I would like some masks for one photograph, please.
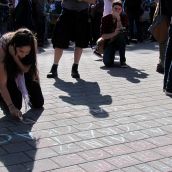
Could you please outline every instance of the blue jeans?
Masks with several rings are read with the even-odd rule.
[[[122,63],[126,62],[125,53],[125,49],[126,45],[125,36],[123,33],[119,33],[121,34],[118,34],[112,42],[108,42],[106,46],[105,44],[105,48],[103,56],[103,61],[105,65],[106,66],[108,67],[113,66],[115,57],[115,53],[118,49],[120,58],[120,63]]]
[[[163,88],[167,91],[172,92],[172,25],[170,25],[169,32],[169,36],[167,44],[166,54],[165,65],[165,69],[164,80],[164,84]]]

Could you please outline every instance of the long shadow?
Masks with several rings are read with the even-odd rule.
[[[159,50],[159,46],[157,42],[143,41],[145,42],[135,44],[131,43],[130,44],[126,46],[126,51],[142,50],[149,50],[158,51]],[[143,54],[143,51],[142,52]]]
[[[119,77],[126,78],[126,80],[128,80],[130,82],[135,83],[139,83],[140,81],[140,79],[144,79],[148,77],[148,74],[143,71],[145,70],[139,70],[135,68],[133,68],[129,66],[127,67],[129,68],[120,68],[118,64],[115,64],[114,67],[110,67],[110,68],[104,66],[100,68],[107,71],[107,73],[114,77]]]
[[[88,106],[90,114],[97,118],[105,118],[109,116],[108,112],[104,110],[104,109],[99,106],[104,105],[108,105],[112,103],[112,99],[110,95],[102,95],[100,92],[100,88],[97,82],[88,82],[81,79],[78,79],[76,83],[70,82],[66,82],[63,80],[59,79],[58,78],[54,84],[55,87],[69,94],[69,96],[59,96],[59,98],[63,100],[63,101],[73,105],[81,105]]]
[[[25,172],[26,171],[33,171],[35,156],[37,148],[37,144],[38,140],[31,135],[31,131],[34,124],[38,119],[42,113],[44,109],[32,109],[23,115],[24,117],[24,121],[22,122],[18,120],[15,120],[6,115],[1,118],[0,119],[0,149],[0,171],[16,172],[19,171]],[[34,150],[34,154],[28,156],[25,152],[30,150]],[[29,144],[28,141],[32,141],[32,145]],[[0,113],[1,115],[1,110]]]

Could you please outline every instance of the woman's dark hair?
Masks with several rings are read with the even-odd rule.
[[[5,62],[6,68],[9,75],[9,76],[16,77],[17,74],[21,72],[19,68],[12,57],[11,56],[8,50],[9,50],[9,46],[13,46],[15,51],[16,51],[16,48],[26,46],[30,46],[31,48],[30,53],[21,60],[21,62],[25,65],[29,65],[31,66],[29,72],[31,75],[36,74],[37,70],[36,58],[35,41],[36,39],[34,35],[30,30],[25,28],[21,28],[14,32],[14,33],[11,38],[9,42],[8,42],[6,55]]]

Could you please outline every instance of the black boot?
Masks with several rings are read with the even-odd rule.
[[[73,64],[72,68],[71,75],[73,78],[80,78],[80,76],[78,72],[78,64]]]
[[[156,71],[161,74],[164,74],[164,68],[161,64],[157,64],[157,66]]]
[[[57,69],[58,65],[57,64],[53,64],[51,69],[49,73],[47,74],[47,78],[54,78],[58,77],[57,74]]]

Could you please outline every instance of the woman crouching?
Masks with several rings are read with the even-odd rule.
[[[36,47],[37,43],[35,37],[31,31],[25,28],[21,28],[14,32],[10,32],[3,35],[0,39],[0,103],[4,105],[7,110],[9,111],[12,116],[19,118],[22,114],[21,110],[22,106],[22,98],[24,98],[25,103],[31,107],[36,108],[40,108],[44,105],[44,100],[40,86],[37,66],[36,51]]]

